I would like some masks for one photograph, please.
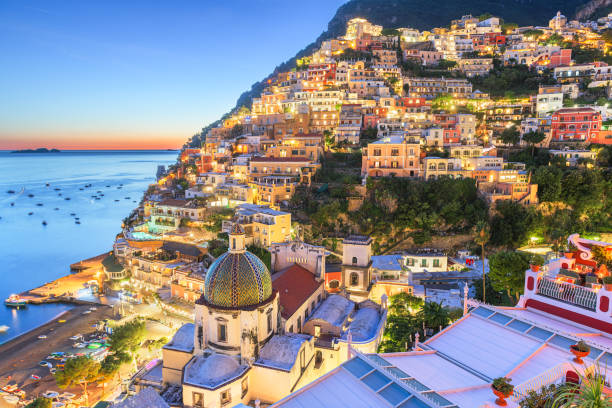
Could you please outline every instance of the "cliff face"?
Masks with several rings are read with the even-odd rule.
[[[576,19],[583,20],[585,19],[603,17],[599,14],[608,14],[603,10],[607,11],[612,5],[612,0],[591,0],[579,8],[579,9],[575,15]],[[602,13],[598,12],[602,11]]]
[[[343,34],[348,20],[355,17],[363,17],[386,28],[409,27],[424,30],[449,25],[451,20],[459,18],[466,14],[478,15],[488,13],[502,18],[507,22],[512,22],[522,25],[547,25],[549,20],[559,11],[572,19],[579,12],[583,15],[589,15],[587,10],[595,10],[603,6],[594,3],[610,4],[611,0],[458,0],[350,0],[339,8],[323,33],[312,43],[300,51],[292,58],[276,67],[269,76],[253,84],[251,89],[241,94],[234,109],[244,106],[250,107],[252,99],[261,93],[268,78],[276,73],[289,70],[295,65],[295,60],[314,51],[323,41]],[[193,138],[191,145],[198,146],[203,136]]]

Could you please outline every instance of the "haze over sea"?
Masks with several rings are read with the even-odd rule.
[[[31,153],[15,154],[0,150],[0,301],[0,325],[10,325],[9,331],[0,334],[0,344],[49,320],[71,306],[59,304],[36,306],[29,305],[26,309],[14,310],[4,306],[3,301],[12,293],[19,293],[39,286],[69,273],[69,264],[98,255],[111,249],[115,235],[120,232],[122,220],[136,207],[148,185],[154,181],[158,165],[169,165],[176,161],[177,151],[64,151],[60,153]],[[101,196],[96,191],[101,191],[104,195],[97,201],[92,195]],[[79,218],[80,224],[75,224],[75,217]],[[7,190],[14,190],[15,194],[9,194]]]

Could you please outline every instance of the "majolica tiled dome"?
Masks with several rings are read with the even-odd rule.
[[[212,305],[230,308],[237,308],[256,305],[268,299],[272,293],[271,275],[264,263],[255,255],[247,251],[234,252],[230,251],[217,258],[207,271],[205,282],[204,299]]]

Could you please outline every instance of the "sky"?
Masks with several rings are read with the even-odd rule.
[[[178,148],[192,135],[233,107],[238,96],[284,61],[318,37],[344,0],[221,0],[180,1],[102,0],[1,0],[0,8],[0,150],[43,147],[65,149],[155,149]]]

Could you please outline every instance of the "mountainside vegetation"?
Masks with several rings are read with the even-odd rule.
[[[559,10],[569,18],[573,18],[580,9],[590,2],[586,0],[467,0],[463,1],[443,0],[433,3],[429,0],[350,0],[339,8],[328,24],[328,28],[313,42],[301,50],[293,57],[277,66],[272,73],[260,81],[253,84],[250,89],[240,95],[232,112],[243,106],[251,107],[252,99],[260,94],[265,86],[267,79],[279,72],[287,71],[295,67],[297,59],[312,53],[326,40],[344,34],[347,21],[355,17],[363,17],[374,23],[387,28],[410,27],[423,30],[439,27],[448,26],[453,19],[459,19],[462,15],[471,14],[477,16],[487,13],[501,18],[505,21],[523,25],[545,25]],[[204,128],[201,132],[192,136],[187,145],[193,147],[200,147],[206,133],[213,127],[217,126],[229,113]]]

